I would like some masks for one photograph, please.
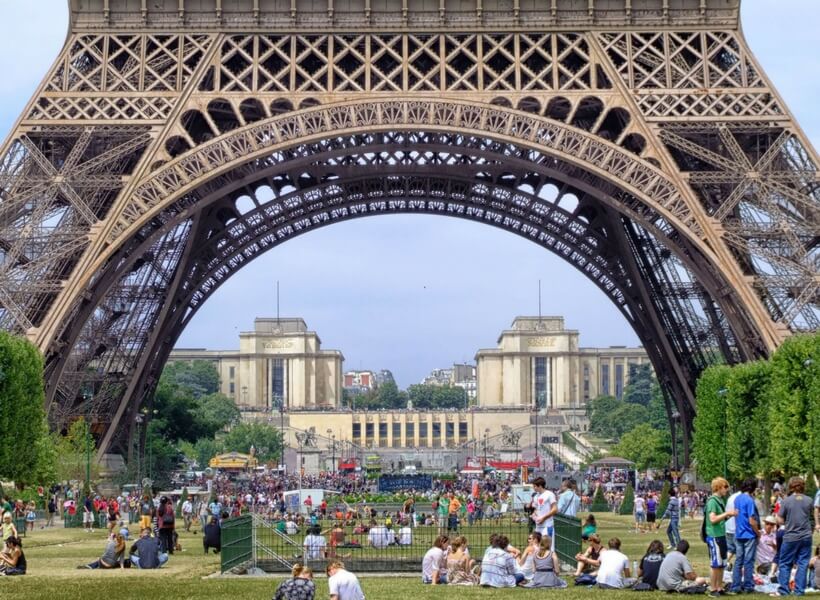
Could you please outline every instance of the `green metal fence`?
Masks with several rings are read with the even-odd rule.
[[[439,534],[466,536],[473,558],[479,561],[492,533],[502,534],[508,537],[510,544],[522,550],[526,547],[531,522],[521,511],[468,524],[463,521],[451,526],[423,525],[405,530],[395,523],[389,528],[382,527],[376,536],[362,529],[371,521],[361,519],[339,524],[326,520],[319,524],[322,543],[312,546],[315,542],[305,540],[310,528],[307,524],[290,533],[286,532],[284,523],[267,520],[260,516],[247,515],[224,522],[222,532],[222,571],[245,564],[270,572],[288,572],[293,562],[307,564],[320,573],[328,561],[340,558],[353,570],[367,572],[420,573],[422,558]],[[575,566],[575,556],[581,549],[581,523],[577,518],[555,516],[555,545],[562,562],[566,565]],[[379,525],[385,525],[384,515],[377,517]]]
[[[252,515],[243,515],[241,516],[223,521],[221,525],[221,571],[224,572],[245,563],[252,564],[254,557],[254,531]]]
[[[555,538],[555,549],[561,561],[566,564],[575,564],[575,555],[581,551],[582,542],[581,537],[581,522],[578,518],[561,515],[554,516]]]

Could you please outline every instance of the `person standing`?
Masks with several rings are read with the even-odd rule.
[[[658,503],[654,495],[655,494],[650,493],[647,498],[646,503],[646,513],[647,527],[650,531],[654,531],[656,528],[656,514]]]
[[[580,507],[580,498],[575,491],[576,485],[574,479],[567,479],[562,482],[562,490],[558,498],[558,513],[570,517],[576,517],[578,511]]]
[[[531,517],[535,525],[535,531],[543,536],[548,534],[554,543],[554,516],[558,510],[555,495],[550,491],[546,489],[546,483],[543,477],[536,477],[532,483],[536,495],[533,501],[533,512]]]
[[[90,497],[86,496],[84,501],[83,508],[83,524],[86,531],[87,532],[93,533],[94,515],[94,510],[92,501]]]
[[[462,504],[453,492],[450,492],[449,497],[448,510],[447,531],[456,533],[458,532],[459,514]]]
[[[194,509],[192,500],[193,496],[188,496],[182,505],[181,510],[183,518],[185,531],[189,533],[192,523],[193,519]]]
[[[328,578],[328,583],[330,600],[365,600],[365,597],[357,577],[352,573],[346,570],[343,563],[339,561],[334,561],[328,564],[326,571]]]
[[[794,594],[800,596],[804,595],[808,567],[811,556],[812,544],[812,499],[805,495],[805,481],[799,477],[792,477],[788,484],[788,496],[782,501],[777,518],[779,523],[785,525],[783,539],[778,559],[778,590],[777,595],[784,596],[789,595],[789,580],[792,566],[796,566]]]
[[[667,535],[669,542],[669,550],[674,550],[681,539],[679,530],[680,524],[680,519],[681,507],[679,498],[677,496],[677,491],[673,486],[669,491],[669,497],[666,509],[660,520],[668,519],[669,521],[667,528]]]
[[[57,512],[57,502],[55,496],[51,496],[48,502],[47,509],[48,513],[48,517],[44,527],[54,527],[54,522],[55,516]]]
[[[723,594],[723,576],[727,554],[727,548],[725,528],[728,520],[736,515],[738,511],[726,509],[725,500],[729,490],[728,482],[723,477],[717,477],[711,481],[712,496],[707,500],[704,510],[704,539],[709,553],[711,573],[710,581],[711,595],[718,596]]]
[[[733,559],[736,553],[735,539],[736,525],[736,516],[726,519],[725,528],[727,551],[726,563],[729,569],[732,569]],[[738,490],[730,495],[729,496],[726,502],[726,512],[736,513],[735,506],[735,502],[742,492]]]
[[[646,502],[643,496],[635,494],[634,509],[635,531],[637,533],[643,533],[646,520]]]
[[[173,537],[175,526],[175,517],[173,504],[168,498],[163,496],[160,501],[160,505],[157,511],[157,516],[159,532],[160,547],[163,552],[167,552],[170,555],[174,553],[174,544]]]
[[[753,496],[757,486],[756,480],[748,479],[741,484],[741,494],[736,498],[734,508],[737,512],[735,538],[736,558],[733,570],[731,591],[737,593],[750,593],[754,591],[753,578],[757,539],[760,534],[760,522]]]

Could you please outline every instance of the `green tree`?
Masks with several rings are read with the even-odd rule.
[[[407,404],[407,394],[399,390],[394,381],[386,381],[377,387],[377,400],[380,408],[389,408],[394,409],[405,408]]]
[[[727,470],[730,481],[735,481],[771,472],[770,427],[766,418],[769,414],[768,401],[770,397],[767,387],[771,377],[771,364],[767,361],[756,361],[733,366],[726,387],[725,399],[726,411],[726,438]]]
[[[611,448],[610,453],[615,456],[623,457],[636,463],[637,469],[642,470],[649,468],[661,468],[669,464],[670,454],[667,439],[670,433],[656,430],[647,423],[643,423],[623,434],[618,444]]]
[[[148,425],[146,436],[146,443],[145,472],[149,478],[153,480],[153,489],[162,489],[170,487],[172,473],[178,469],[182,456],[177,447],[162,435],[160,429],[161,423],[154,421]]]
[[[200,419],[206,423],[215,432],[239,422],[241,415],[239,409],[232,399],[221,393],[213,393],[199,398],[198,403],[199,407],[197,412]]]
[[[183,389],[196,399],[209,394],[213,394],[219,392],[219,374],[212,362],[203,360],[195,360],[190,363],[184,361],[172,362],[166,364],[161,375],[159,383],[173,386]]]
[[[820,422],[819,394],[820,386],[817,380],[820,375],[820,334],[794,336],[786,340],[771,358],[771,379],[769,403],[769,418],[771,438],[771,467],[786,474],[801,474],[816,470],[820,462],[817,448],[820,444],[818,429]]]
[[[664,482],[662,489],[661,494],[658,504],[657,514],[659,518],[665,513],[667,506],[669,502],[669,495],[671,487],[670,483],[668,480]]]
[[[84,418],[80,417],[70,424],[65,435],[54,433],[52,437],[53,444],[56,449],[57,460],[56,469],[57,478],[61,481],[86,481],[86,474],[87,462],[90,456],[90,475],[92,481],[99,476],[99,466],[94,459],[96,451],[96,443]],[[90,482],[86,482],[85,488],[90,487]]]
[[[728,474],[728,456],[726,448],[726,405],[725,396],[728,392],[728,384],[731,377],[731,368],[724,365],[716,365],[707,368],[698,380],[696,388],[697,410],[693,425],[692,455],[696,463],[699,477],[707,482],[717,476]]]
[[[604,494],[603,487],[599,485],[596,490],[593,499],[592,503],[590,507],[590,512],[605,512],[609,511],[609,506]]]
[[[627,485],[626,489],[624,493],[624,497],[619,509],[619,515],[631,515],[634,509],[634,500],[635,498],[634,489],[630,481]]]
[[[222,441],[211,438],[200,438],[194,445],[194,457],[200,470],[204,469],[208,466],[211,459],[224,451],[224,445]]]
[[[640,365],[630,365],[629,374],[629,382],[624,390],[623,397],[624,402],[638,404],[647,407],[652,399],[653,393],[654,376],[652,366],[648,363]]]
[[[612,396],[599,396],[591,401],[589,406],[590,420],[589,431],[603,437],[616,437],[614,426],[612,419],[612,415],[621,404],[619,400]]]
[[[45,399],[43,379],[43,359],[36,347],[23,338],[0,332],[0,429],[6,436],[4,443],[0,444],[0,479],[14,480],[18,487],[37,482],[33,479],[38,472],[46,472],[50,467],[40,462],[48,459],[48,455],[42,452],[41,439],[49,434],[44,426],[45,420],[44,407]]]
[[[224,451],[229,452],[234,451],[248,454],[252,445],[255,449],[257,458],[262,462],[277,460],[281,456],[282,448],[282,437],[279,430],[264,423],[240,423],[234,426],[225,436],[223,441]]]

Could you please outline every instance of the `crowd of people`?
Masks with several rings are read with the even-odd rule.
[[[437,527],[435,542],[422,558],[422,582],[433,585],[480,585],[490,587],[564,588],[567,584],[554,546],[556,514],[575,516],[584,510],[584,496],[573,478],[565,479],[555,494],[540,476],[531,481],[533,494],[523,513],[531,528],[525,547],[516,549],[504,533],[492,533],[483,554],[473,556],[462,524],[493,523],[495,505],[510,503],[516,477],[491,477],[438,480],[424,493],[409,489],[399,510],[379,513],[363,500],[355,505],[339,500],[323,498],[315,504],[309,495],[302,507],[287,506],[284,493],[295,483],[290,478],[265,475],[238,481],[216,476],[209,500],[193,495],[176,500],[160,496],[88,498],[80,506],[88,532],[104,520],[108,535],[100,556],[78,569],[160,568],[178,547],[177,518],[180,513],[185,531],[201,526],[204,552],[220,551],[220,527],[223,520],[248,511],[262,512],[286,536],[305,532],[300,556],[305,562],[325,560],[339,600],[358,598],[362,591],[357,577],[344,568],[345,549],[366,546],[379,549],[414,545],[415,527]],[[812,550],[812,530],[820,531],[820,493],[813,499],[805,494],[805,481],[795,476],[784,486],[775,486],[771,514],[765,516],[756,480],[744,481],[733,494],[724,478],[711,481],[711,493],[692,491],[680,494],[673,486],[662,512],[658,493],[639,491],[634,498],[634,532],[652,536],[664,527],[668,543],[652,538],[643,556],[634,562],[622,551],[620,538],[611,536],[604,544],[594,514],[584,516],[582,535],[585,546],[564,569],[574,574],[570,582],[607,588],[709,593],[714,596],[763,590],[773,596],[800,595],[808,588],[820,588],[820,546]],[[25,574],[27,562],[13,517],[31,507],[4,499],[2,525],[3,549],[0,555],[0,575]],[[680,521],[686,518],[702,520],[702,538],[709,555],[710,573],[696,573],[687,556],[693,541],[680,538]],[[293,575],[277,590],[277,600],[303,600],[314,597],[313,572],[305,565],[295,565]],[[364,490],[365,482],[359,477],[326,474],[301,481],[304,486],[341,486],[347,490]],[[135,516],[140,521],[139,537],[131,542],[127,522]],[[429,499],[430,512],[415,509],[418,497]]]

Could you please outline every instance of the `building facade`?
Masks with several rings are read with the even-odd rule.
[[[174,349],[168,361],[212,360],[220,374],[221,391],[237,403],[246,419],[261,419],[283,428],[288,446],[295,449],[300,443],[295,434],[312,428],[324,448],[338,443],[344,448],[401,450],[469,448],[474,456],[497,450],[504,432],[517,431],[521,448],[534,448],[536,439],[555,435],[566,429],[586,430],[586,404],[601,393],[620,397],[629,379],[630,367],[649,363],[643,348],[580,348],[578,331],[566,329],[562,317],[516,317],[509,330],[502,331],[496,348],[478,350],[475,365],[455,364],[452,368],[435,370],[424,382],[441,385],[466,385],[476,396],[469,410],[409,410],[353,411],[341,405],[342,388],[371,388],[380,378],[393,380],[390,372],[350,371],[343,374],[341,351],[321,349],[319,336],[308,329],[303,319],[255,319],[253,331],[240,333],[239,350]]]
[[[476,355],[477,371],[478,401],[479,407],[499,409],[525,408],[541,411],[557,411],[565,415],[571,425],[582,428],[588,401],[600,395],[612,395],[620,398],[628,382],[631,367],[649,363],[644,348],[611,347],[607,348],[580,348],[579,343],[579,331],[565,328],[563,317],[516,317],[509,330],[504,330],[499,337],[496,348],[479,350]]]
[[[336,350],[323,350],[317,333],[308,330],[306,323],[300,318],[273,319],[269,318],[257,318],[254,322],[254,331],[240,333],[239,350],[217,351],[198,349],[173,349],[168,362],[180,361],[209,360],[215,364],[220,376],[221,392],[234,400],[243,412],[266,412],[279,411],[281,406],[285,411],[308,410],[332,410],[341,407],[343,354]]]

